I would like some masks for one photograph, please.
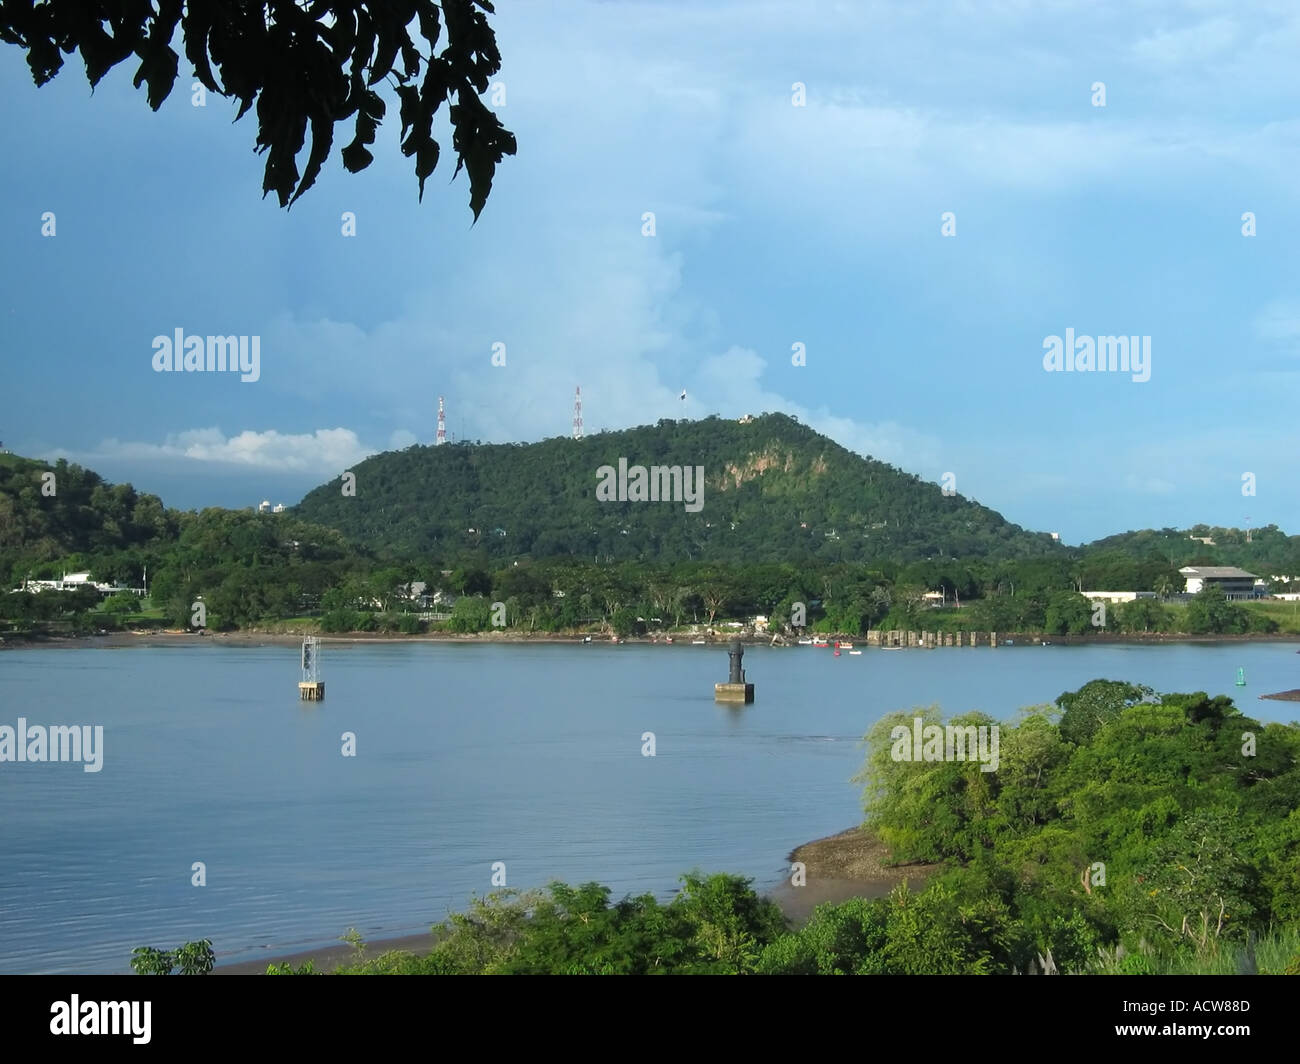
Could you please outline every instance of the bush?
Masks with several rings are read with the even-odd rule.
[[[168,975],[173,973],[185,975],[205,975],[210,973],[216,961],[210,940],[205,939],[184,944],[173,951],[164,951],[151,947],[138,947],[132,951],[131,966],[137,975]]]
[[[481,631],[489,627],[490,617],[490,608],[486,598],[463,596],[457,600],[452,609],[450,618],[447,623],[448,629],[453,632],[465,634]]]
[[[140,602],[137,596],[128,592],[119,592],[106,598],[101,605],[101,609],[109,613],[122,614],[137,613],[141,612]]]
[[[1157,974],[1157,967],[1147,955],[1139,953],[1129,953],[1120,960],[1118,966],[1119,973],[1125,975],[1152,975]]]
[[[356,632],[373,632],[380,626],[374,614],[341,608],[335,608],[323,614],[320,620],[321,631],[331,633]]]
[[[1253,633],[1273,633],[1278,631],[1279,626],[1277,621],[1262,613],[1246,610],[1249,631]]]
[[[312,975],[323,974],[316,971],[313,960],[309,960],[295,969],[291,964],[280,964],[272,963],[268,965],[265,975]]]
[[[407,635],[413,635],[422,633],[425,629],[425,623],[417,616],[413,614],[401,614],[397,620],[397,630],[401,633]]]
[[[322,631],[333,633],[357,631],[360,615],[357,611],[341,608],[337,608],[328,611],[321,616],[320,625]]]
[[[623,607],[614,611],[611,619],[611,623],[614,633],[620,637],[644,634],[646,627],[644,622],[638,620],[636,611],[629,608]]]

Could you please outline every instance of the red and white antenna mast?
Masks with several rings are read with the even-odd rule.
[[[445,444],[446,442],[446,428],[444,404],[443,396],[439,396],[438,401],[437,427],[436,432],[435,446]]]
[[[579,385],[576,389],[573,418],[573,439],[579,439],[583,438],[583,424],[582,411],[581,390]]]

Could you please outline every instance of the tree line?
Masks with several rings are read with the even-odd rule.
[[[879,559],[868,564],[814,557],[797,560],[597,560],[571,556],[498,558],[483,550],[434,549],[393,554],[292,513],[270,514],[212,508],[196,512],[167,510],[157,497],[105,482],[91,471],[62,461],[52,466],[4,455],[0,465],[0,575],[11,589],[26,579],[57,578],[62,572],[89,570],[95,580],[140,588],[148,571],[148,613],[131,593],[101,601],[93,591],[0,595],[0,620],[11,629],[69,628],[77,632],[147,623],[192,628],[198,601],[210,628],[241,628],[305,616],[327,631],[427,631],[412,584],[457,600],[434,627],[466,633],[494,626],[494,616],[514,630],[558,632],[599,628],[628,635],[765,616],[776,629],[858,635],[873,628],[914,630],[1079,633],[1087,631],[1237,633],[1272,630],[1275,622],[1209,592],[1177,610],[1163,600],[1184,586],[1175,564],[1156,551],[1136,555],[1114,546],[1017,558]],[[1102,619],[1080,590],[1144,590],[1160,597],[1107,607]],[[43,473],[53,474],[57,492],[43,494]],[[927,594],[940,596],[941,608],[933,608]]]

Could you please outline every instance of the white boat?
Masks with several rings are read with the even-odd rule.
[[[809,638],[798,639],[798,645],[813,645],[813,640]]]
[[[856,649],[852,649],[848,651],[850,655],[861,655],[863,651]]]
[[[692,641],[692,645],[706,645],[706,640],[702,639],[697,639]]]

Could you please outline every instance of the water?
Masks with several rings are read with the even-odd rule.
[[[784,876],[790,849],[859,822],[860,736],[884,713],[938,702],[947,713],[979,708],[1001,719],[1100,677],[1146,683],[1160,690],[1227,694],[1256,719],[1288,721],[1300,717],[1296,704],[1257,700],[1259,694],[1300,686],[1296,644],[961,648],[841,655],[809,647],[747,650],[744,662],[758,699],[743,709],[715,705],[712,685],[728,675],[724,649],[688,646],[392,644],[325,647],[326,702],[299,703],[297,648],[208,646],[17,650],[0,653],[0,724],[103,724],[103,769],[87,774],[79,764],[0,763],[0,972],[127,972],[131,948],[211,937],[221,964],[332,944],[352,925],[368,939],[418,932],[491,888],[492,862],[505,861],[509,886],[600,880],[616,891],[670,896],[679,874],[692,868],[741,873],[769,888]],[[657,757],[642,757],[643,732],[655,733]],[[190,885],[195,861],[205,862],[207,886]],[[340,756],[346,731],[356,734],[356,757]],[[1244,667],[1249,687],[1235,686],[1237,668]]]

